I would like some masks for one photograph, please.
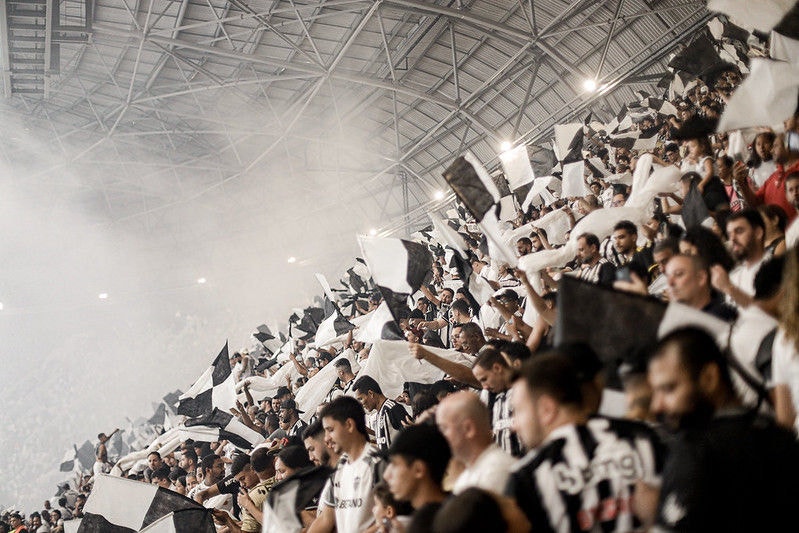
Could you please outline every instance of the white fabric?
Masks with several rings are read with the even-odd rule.
[[[428,214],[434,228],[433,235],[437,242],[443,245],[453,248],[461,257],[466,258],[465,250],[468,250],[468,246],[462,235],[456,231],[444,221],[436,214],[432,212]]]
[[[673,331],[680,328],[689,326],[702,328],[715,338],[716,342],[720,345],[722,349],[726,348],[730,326],[729,324],[707,313],[678,302],[670,302],[662,319],[658,331],[658,338],[662,338]]]
[[[504,152],[499,155],[504,172],[511,190],[515,190],[524,185],[534,180],[535,176],[528,154],[526,145],[522,144],[512,149]]]
[[[776,32],[771,32],[770,39],[770,56],[772,59],[794,63],[799,62],[799,41],[787,37]]]
[[[390,311],[386,302],[382,301],[379,305],[370,315],[369,321],[362,326],[354,336],[357,341],[368,343],[372,343],[380,339],[384,327],[386,323],[394,321]]]
[[[501,195],[497,187],[486,168],[482,164],[473,153],[467,151],[463,156],[466,161],[470,163],[486,189],[492,196],[495,204],[501,200]]]
[[[453,494],[458,494],[471,487],[475,487],[496,493],[502,494],[510,474],[511,469],[517,460],[501,449],[495,443],[491,443],[478,457],[472,465],[467,466],[456,480],[452,490]]]
[[[774,385],[787,385],[791,393],[791,398],[795,412],[799,413],[799,355],[794,344],[786,338],[784,331],[781,327],[775,338],[772,350],[772,378]],[[799,431],[799,416],[797,416],[794,424]]]
[[[373,505],[372,496],[374,488],[372,481],[373,477],[374,459],[367,457],[368,452],[377,453],[374,445],[368,444],[358,458],[353,461],[341,464],[334,475],[335,483],[332,493],[336,501],[323,501],[322,503],[335,509],[336,529],[338,533],[355,533],[362,532],[372,524],[374,520],[371,512]],[[330,494],[330,491],[323,490],[323,494]]]
[[[130,528],[137,531],[141,528],[143,522],[157,491],[157,487],[137,481],[105,475],[100,475],[94,478],[94,485],[84,507],[84,512],[103,516],[109,522],[116,525]]]
[[[772,317],[763,311],[756,305],[752,305],[739,311],[739,316],[732,328],[730,343],[733,354],[746,370],[754,377],[759,378],[759,373],[755,365],[755,360],[764,337],[778,326],[777,321]],[[757,395],[740,377],[737,372],[732,372],[733,380],[739,395],[745,404],[752,405],[757,401]]]
[[[751,73],[734,92],[730,99],[718,125],[717,131],[722,132],[751,127],[780,125],[794,112],[799,94],[799,65],[753,57],[751,61]]]
[[[760,260],[750,265],[742,262],[735,267],[729,274],[730,280],[735,286],[750,296],[754,296],[755,292],[754,283],[754,279],[763,262],[763,257]],[[728,299],[732,304],[732,299]]]
[[[579,197],[584,196],[590,192],[586,187],[584,178],[585,164],[583,160],[575,162],[563,164],[561,198]]]
[[[751,175],[752,180],[755,184],[758,190],[765,182],[777,169],[776,162],[772,160],[763,162],[756,168],[752,168]]]
[[[782,18],[793,5],[796,0],[708,0],[708,10],[728,14],[736,24],[748,29],[756,29],[762,32],[769,32]]]
[[[408,284],[407,276],[408,253],[400,239],[359,236],[359,242],[373,279],[378,285],[388,288],[397,293],[411,293],[414,289]]]
[[[316,408],[323,400],[327,395],[333,386],[337,377],[337,372],[334,363],[341,359],[346,359],[350,361],[351,366],[353,373],[357,373],[359,369],[357,361],[357,354],[351,349],[347,349],[317,372],[304,386],[300,388],[296,395],[295,400],[299,409],[304,412],[299,415],[301,420],[308,422],[315,412]]]

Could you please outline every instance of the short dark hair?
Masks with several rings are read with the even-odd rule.
[[[153,479],[162,479],[169,480],[170,469],[168,466],[164,465],[152,472],[151,477]]]
[[[788,181],[791,181],[795,179],[799,179],[799,171],[795,171],[790,173],[784,178],[784,182],[786,185]]]
[[[620,230],[625,230],[628,234],[633,235],[637,235],[637,226],[632,222],[628,220],[623,220],[614,225],[613,232]]]
[[[344,424],[349,418],[354,421],[357,431],[368,438],[368,434],[365,421],[365,412],[363,406],[355,398],[348,396],[340,396],[332,401],[324,407],[320,415],[320,419],[330,418]]]
[[[456,292],[452,289],[448,287],[444,287],[442,290],[442,292],[445,291],[447,291],[451,293],[454,298],[455,293]]]
[[[201,467],[204,474],[206,471],[211,469],[216,461],[220,458],[217,454],[212,453],[207,455],[202,458]]]
[[[311,438],[317,438],[324,433],[324,429],[320,420],[316,420],[304,429],[302,436],[303,440]]]
[[[397,456],[401,457],[409,464],[417,460],[423,462],[426,466],[432,481],[440,486],[451,458],[451,452],[448,442],[436,425],[428,424],[419,424],[406,427],[397,434],[387,452],[389,457]]]
[[[488,345],[480,349],[477,355],[474,365],[479,366],[484,369],[489,370],[496,364],[500,365],[503,368],[508,368],[507,362],[498,349]]]
[[[663,356],[667,348],[674,347],[679,356],[681,362],[694,382],[699,380],[702,371],[708,364],[714,364],[718,366],[721,380],[731,392],[733,387],[727,359],[712,336],[705,330],[695,327],[685,327],[674,330],[661,339],[657,344],[653,353],[652,360]]]
[[[530,238],[526,237],[522,237],[517,240],[517,243],[521,243],[532,246],[532,242]]]
[[[358,392],[365,394],[370,391],[383,395],[382,390],[376,380],[370,376],[365,375],[358,378],[355,382],[353,386],[353,391]]]
[[[374,496],[384,507],[392,507],[398,516],[407,516],[413,514],[413,508],[409,502],[402,500],[396,500],[393,496],[388,485],[384,480],[375,485],[374,490]]]
[[[270,454],[267,448],[262,447],[254,450],[250,457],[250,464],[256,473],[268,471],[273,466],[274,460],[274,455]]]
[[[460,314],[469,315],[471,310],[469,304],[464,300],[459,299],[452,302],[449,310],[453,311],[457,310]]]
[[[190,448],[185,450],[182,453],[185,458],[191,460],[196,467],[198,461],[198,457],[196,453],[193,449]]]
[[[482,330],[479,325],[473,322],[468,322],[461,325],[461,333],[468,335],[478,335],[484,338]]]
[[[580,235],[577,240],[584,239],[587,245],[595,247],[599,250],[600,244],[599,238],[595,234],[586,232]]]
[[[345,357],[343,357],[334,362],[334,367],[337,368],[345,368],[348,370],[346,371],[351,371],[351,364],[349,360]]]
[[[785,261],[783,256],[777,256],[761,264],[754,278],[755,300],[762,300],[771,298],[777,294],[782,283],[783,271]]]
[[[762,216],[770,218],[777,218],[777,226],[780,231],[784,233],[787,227],[788,218],[784,209],[778,205],[774,204],[765,204],[758,207],[758,209]],[[799,172],[794,174],[799,178]]]
[[[671,250],[675,254],[679,254],[679,242],[676,238],[670,237],[665,238],[655,242],[653,249],[652,248],[653,253],[657,253],[666,250]]]
[[[251,458],[248,454],[244,453],[237,453],[233,456],[230,473],[234,476],[238,474],[248,466],[250,466]]]
[[[513,361],[521,361],[523,362],[527,360],[531,357],[530,349],[523,343],[516,341],[504,342],[499,348],[500,352],[505,354]]]
[[[445,501],[440,510],[434,517],[432,530],[441,533],[467,533],[489,531],[506,531],[508,526],[496,497],[491,492],[475,487],[471,487]]]
[[[734,221],[745,219],[753,229],[759,228],[765,232],[765,224],[761,215],[756,209],[748,208],[731,214],[727,220],[727,224]]]
[[[292,445],[284,448],[275,456],[280,459],[287,467],[294,469],[300,469],[312,465],[307,451],[302,446]]]
[[[157,451],[152,451],[154,452],[150,452],[147,456],[148,458],[153,455],[157,456],[160,460],[162,458],[159,452]]]
[[[535,396],[545,394],[552,397],[560,404],[581,407],[583,403],[583,397],[577,369],[573,360],[556,352],[548,351],[524,363],[519,374],[519,379],[523,379],[530,393]]]

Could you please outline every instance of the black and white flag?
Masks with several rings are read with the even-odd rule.
[[[187,419],[178,429],[183,437],[206,442],[226,440],[238,447],[244,449],[250,449],[265,440],[262,435],[245,425],[232,415],[215,408],[210,413],[194,418]]]
[[[382,301],[375,310],[371,312],[367,322],[359,329],[355,337],[358,342],[373,343],[379,339],[390,340],[406,340],[398,329],[394,317],[391,312],[386,301]]]
[[[212,364],[200,377],[187,392],[180,397],[177,413],[191,417],[196,417],[211,412],[216,408],[226,411],[236,406],[235,379],[231,371],[228,348],[228,342],[224,346]]]
[[[492,257],[515,267],[517,259],[512,249],[506,245],[501,236],[500,221],[502,217],[499,211],[500,193],[487,171],[472,154],[468,153],[464,156],[458,157],[443,173],[444,178],[475,220],[487,239]]]
[[[402,338],[398,323],[401,318],[407,318],[409,314],[408,297],[416,292],[430,273],[433,258],[431,253],[426,246],[410,241],[394,238],[367,237],[361,236],[359,242],[373,279],[397,324],[397,328],[394,332]]]
[[[72,449],[67,450],[64,455],[60,464],[59,470],[62,472],[70,472],[74,470],[78,454],[77,446],[73,445]]]
[[[263,344],[263,343],[267,341],[275,338],[266,324],[262,324],[257,327],[255,332],[253,333],[253,337]]]
[[[319,325],[314,338],[314,343],[317,348],[325,347],[330,344],[343,335],[345,335],[350,331],[356,327],[344,317],[340,313],[337,306],[328,317]]]
[[[582,153],[584,137],[584,124],[580,123],[571,123],[573,124],[558,125],[554,127],[557,152],[562,168],[562,185],[561,198],[585,196],[588,192],[584,180],[584,158]]]
[[[84,516],[78,529],[78,533],[128,533],[146,530],[155,533],[174,531],[178,533],[188,532],[207,533],[214,533],[215,529],[210,508],[206,509],[196,502],[175,492],[157,486],[123,478],[100,474],[95,477],[93,489],[84,506]],[[167,523],[153,529],[146,529],[171,513],[171,526]]]

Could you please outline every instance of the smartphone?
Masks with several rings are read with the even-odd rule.
[[[622,266],[616,270],[616,280],[619,281],[627,281],[627,282],[631,281],[630,272],[630,268],[626,266]]]

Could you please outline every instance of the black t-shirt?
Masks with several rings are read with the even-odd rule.
[[[772,419],[750,412],[739,410],[713,419],[705,429],[680,432],[669,445],[671,449],[664,468],[657,519],[657,525],[668,530],[689,532],[722,531],[781,531],[793,529],[788,525],[795,522],[795,490],[799,474],[799,444],[791,432],[778,426]]]
[[[424,505],[415,511],[409,524],[406,530],[407,533],[428,533],[432,532],[432,527],[434,520],[436,514],[443,504],[443,502],[432,502]]]

